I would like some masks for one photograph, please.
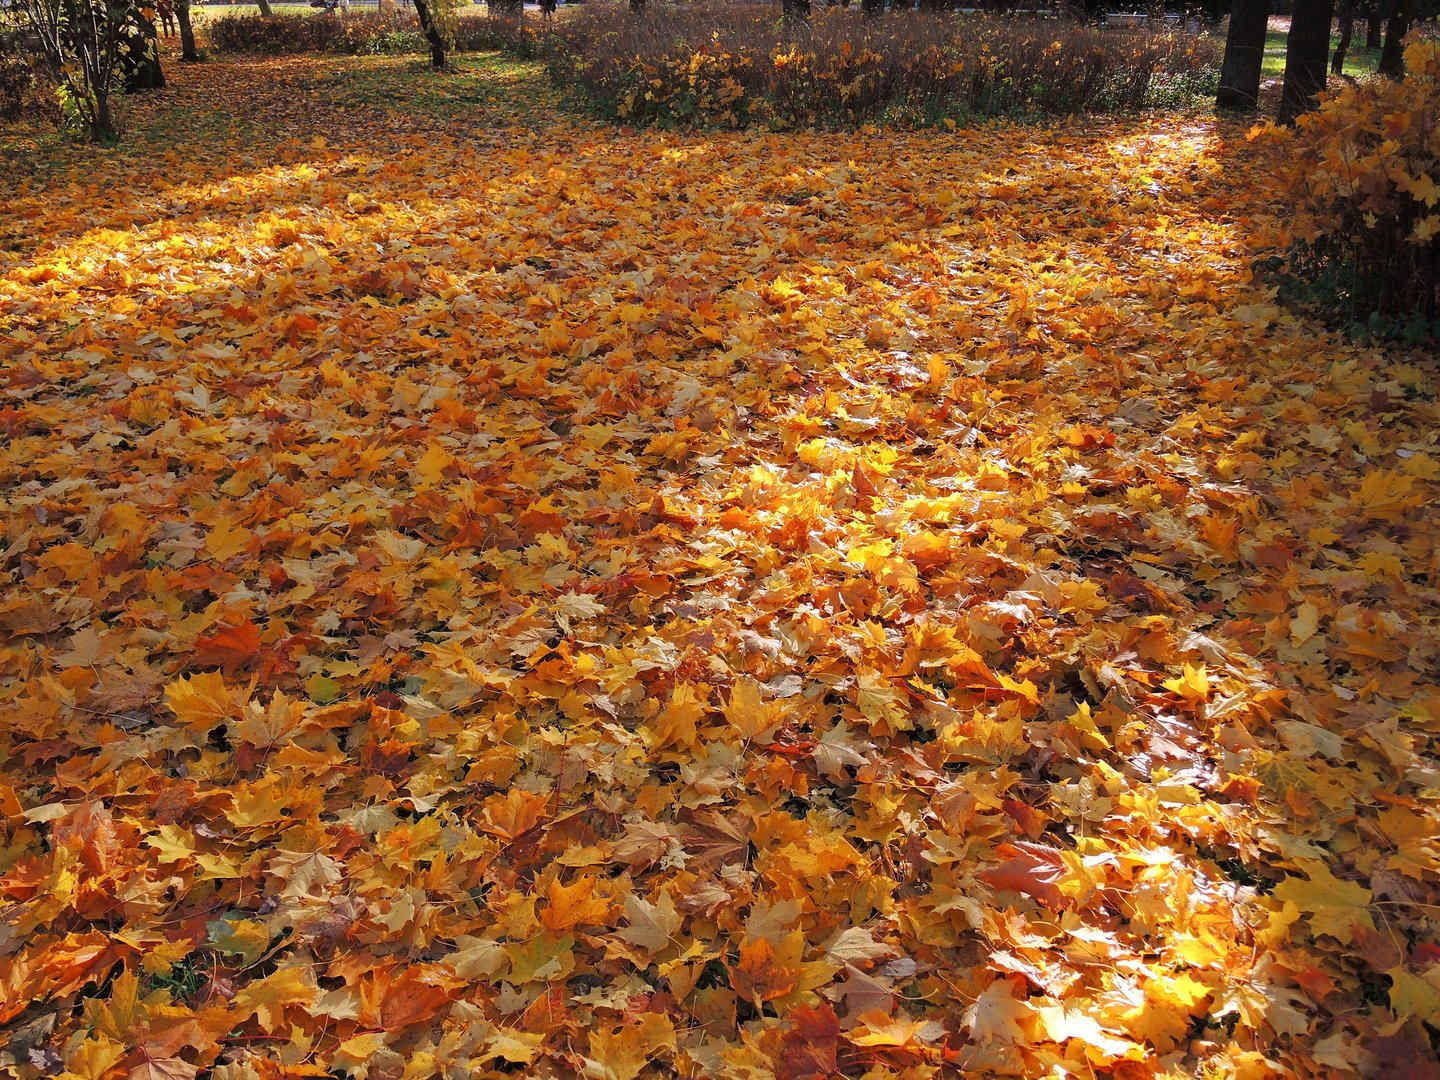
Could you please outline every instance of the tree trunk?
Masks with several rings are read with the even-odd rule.
[[[157,35],[154,23],[141,11],[137,11],[135,23],[129,36],[129,50],[120,57],[121,86],[125,93],[165,88],[166,82],[159,59]]]
[[[1292,125],[1298,116],[1316,107],[1319,94],[1325,89],[1328,71],[1329,43],[1335,0],[1297,0],[1287,41],[1284,81],[1278,119],[1281,124]]]
[[[1235,0],[1232,7],[1216,104],[1221,109],[1247,111],[1255,109],[1257,105],[1267,26],[1271,0]]]
[[[269,0],[256,0],[259,10],[260,15],[267,18],[273,17],[273,12],[270,5]]]
[[[1380,9],[1380,0],[1371,0],[1367,15],[1366,47],[1370,49],[1380,49],[1382,45],[1383,14]]]
[[[872,19],[883,15],[885,8],[885,0],[861,0],[860,7],[863,17],[867,19]]]
[[[197,62],[199,58],[191,19],[190,0],[176,0],[175,9],[182,45],[182,62]]]
[[[1379,73],[1393,79],[1401,79],[1404,73],[1403,40],[1409,31],[1414,9],[1413,0],[1392,0],[1387,21],[1384,42],[1378,66]]]
[[[1340,29],[1338,42],[1331,63],[1331,73],[1337,76],[1342,75],[1345,61],[1353,34],[1355,18],[1355,0],[1341,0]]]
[[[445,43],[443,35],[426,0],[414,0],[417,15],[423,31],[430,46],[432,67],[437,70],[444,69],[446,62]]]

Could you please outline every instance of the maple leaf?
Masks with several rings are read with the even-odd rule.
[[[761,684],[746,675],[735,679],[730,697],[723,710],[724,717],[746,742],[760,741],[773,733],[783,720],[784,710],[778,703],[764,701]]]
[[[979,1044],[995,1043],[1016,1044],[1024,1042],[1028,1036],[1022,1024],[1033,1015],[1031,1007],[1017,992],[1023,993],[1023,980],[1017,977],[996,979],[965,1011],[960,1024]]]
[[[668,894],[662,892],[658,901],[652,903],[634,894],[626,898],[624,910],[630,925],[617,933],[619,937],[651,953],[658,953],[671,945],[681,925],[682,920],[675,907],[674,902]]]
[[[791,946],[779,949],[763,937],[741,944],[737,961],[729,966],[732,987],[738,995],[757,1004],[783,997],[794,989],[800,976],[798,950]]]
[[[821,1080],[835,1074],[838,1064],[840,1022],[832,1007],[825,1002],[813,1007],[802,1005],[792,1010],[788,1018],[789,1024],[782,1038],[777,1073],[781,1080]]]
[[[1068,906],[1074,897],[1085,892],[1087,879],[1074,857],[1055,848],[1022,841],[1000,846],[997,850],[1000,854],[1009,856],[1004,863],[980,872],[979,877],[994,888],[1016,891],[1033,897],[1047,907],[1058,910]]]
[[[196,663],[201,666],[218,666],[228,675],[249,663],[259,652],[261,641],[259,626],[247,619],[231,624],[223,624],[212,633],[198,637],[195,642]]]
[[[128,1080],[193,1080],[198,1072],[198,1067],[183,1060],[174,1057],[158,1058],[147,1057],[127,1073]]]
[[[1309,914],[1312,928],[1316,934],[1328,934],[1343,943],[1351,942],[1357,928],[1374,929],[1373,920],[1367,909],[1373,897],[1371,891],[1352,882],[1337,879],[1323,863],[1306,861],[1300,864],[1307,876],[1303,878],[1288,877],[1275,887],[1272,895],[1283,901],[1292,903]]]
[[[608,897],[596,894],[598,879],[593,876],[583,875],[576,878],[571,886],[563,886],[557,878],[551,882],[547,890],[548,906],[540,912],[541,922],[550,930],[566,930],[585,924],[598,924],[605,921],[613,904]]]

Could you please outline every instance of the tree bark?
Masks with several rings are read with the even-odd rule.
[[[268,0],[256,0],[259,10],[260,15],[267,18],[273,17],[273,11]]]
[[[1403,40],[1409,31],[1414,11],[1413,0],[1392,0],[1387,20],[1384,42],[1378,66],[1379,73],[1393,79],[1400,79],[1404,76]]]
[[[183,62],[198,62],[199,59],[193,27],[191,20],[190,0],[175,0],[175,11],[180,33],[182,48],[182,54],[181,58]]]
[[[1339,39],[1331,63],[1331,74],[1338,76],[1343,74],[1344,63],[1352,40],[1355,18],[1355,0],[1341,0],[1340,27]]]
[[[1366,47],[1370,49],[1380,49],[1382,45],[1383,14],[1380,9],[1380,0],[1371,0],[1367,15]]]
[[[1287,40],[1285,72],[1281,104],[1278,118],[1280,123],[1290,125],[1302,114],[1316,107],[1319,95],[1325,88],[1328,74],[1329,44],[1335,0],[1297,0]]]
[[[1257,106],[1267,24],[1270,10],[1270,0],[1234,0],[1231,13],[1216,103],[1220,109],[1250,111]]]
[[[432,67],[437,70],[444,69],[446,62],[446,57],[444,36],[426,0],[414,0],[416,11],[423,31],[430,46]]]
[[[135,21],[129,36],[129,50],[120,57],[121,86],[125,93],[165,88],[166,82],[159,59],[157,33],[154,23],[137,8]]]

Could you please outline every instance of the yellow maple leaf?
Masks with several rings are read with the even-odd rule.
[[[1184,665],[1183,675],[1162,681],[1162,686],[1176,694],[1191,704],[1201,704],[1208,700],[1211,687],[1206,665],[1202,663],[1198,666]]]
[[[1327,934],[1346,944],[1352,941],[1356,927],[1374,930],[1374,922],[1367,909],[1373,894],[1363,886],[1336,878],[1324,863],[1309,861],[1299,863],[1307,878],[1288,877],[1274,888],[1273,896],[1294,905],[1310,915],[1310,925],[1316,935]]]

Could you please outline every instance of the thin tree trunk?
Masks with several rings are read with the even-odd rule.
[[[267,18],[273,17],[273,11],[268,0],[256,0],[259,10],[260,15]]]
[[[1380,9],[1380,0],[1371,0],[1367,15],[1366,47],[1370,49],[1380,49],[1382,45],[1383,14]]]
[[[1341,0],[1340,29],[1339,39],[1331,64],[1331,73],[1337,76],[1342,75],[1346,57],[1352,39],[1355,19],[1355,0]]]
[[[446,63],[445,42],[440,28],[437,24],[426,0],[414,0],[417,14],[423,31],[430,46],[432,67],[437,70],[443,69]]]
[[[1403,40],[1409,31],[1414,10],[1413,0],[1392,0],[1386,26],[1385,38],[1378,66],[1379,73],[1393,79],[1401,79],[1404,73]]]
[[[1316,107],[1319,95],[1325,88],[1328,74],[1329,44],[1335,0],[1297,0],[1287,41],[1284,81],[1278,120],[1283,124],[1293,124],[1298,116]]]
[[[199,58],[191,19],[190,0],[175,0],[175,9],[182,45],[182,54],[181,58],[183,62],[197,62]]]
[[[1270,0],[1234,0],[1231,13],[1216,103],[1220,109],[1250,111],[1257,107],[1267,25],[1270,9]]]

